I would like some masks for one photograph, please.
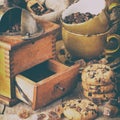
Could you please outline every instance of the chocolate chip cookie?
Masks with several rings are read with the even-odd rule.
[[[62,104],[63,110],[63,115],[70,120],[91,120],[96,118],[98,114],[98,108],[96,104],[91,101],[87,99],[81,99],[83,100],[79,99],[75,99],[66,101]]]
[[[103,101],[107,101],[111,98],[115,98],[116,94],[116,92],[112,91],[114,92],[104,93],[99,94],[95,93],[92,93],[88,91],[83,90],[85,91],[83,91],[84,96],[92,100],[95,99],[93,100],[98,99]]]
[[[91,85],[87,84],[84,82],[82,82],[82,86],[85,91],[89,91],[91,93],[95,93],[99,94],[100,93],[106,93],[111,92],[115,90],[115,84],[113,83],[114,84],[102,85]]]
[[[111,83],[114,82],[114,73],[110,67],[106,65],[102,64],[94,64],[87,66],[83,71],[81,76],[82,80],[82,82],[83,82],[90,85],[106,85]]]

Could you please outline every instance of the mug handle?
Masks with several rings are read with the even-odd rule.
[[[107,36],[106,42],[107,42],[105,49],[105,54],[113,54],[117,52],[120,48],[120,35],[116,34],[110,34],[112,35]]]
[[[109,12],[110,11],[114,8],[120,6],[120,3],[118,2],[113,2],[113,4],[112,2],[108,8]]]

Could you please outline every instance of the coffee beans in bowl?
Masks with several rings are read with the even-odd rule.
[[[61,18],[62,26],[67,30],[74,33],[85,35],[95,35],[97,34],[106,32],[109,28],[110,27],[109,24],[109,20],[107,12],[105,8],[105,2],[104,0],[98,1],[100,0],[96,1],[93,2],[96,2],[96,6],[90,3],[93,1],[84,0],[80,0],[80,1],[71,5],[66,9],[62,12]]]
[[[84,13],[76,12],[77,13],[73,13],[70,15],[66,16],[64,20],[62,20],[66,23],[70,24],[77,23],[75,24],[79,23],[82,23],[87,21],[97,15],[93,14],[92,14],[89,12]]]

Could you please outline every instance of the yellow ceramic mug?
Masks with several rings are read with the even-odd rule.
[[[67,49],[71,55],[77,57],[77,58],[90,59],[98,57],[104,53],[104,51],[107,53],[113,53],[117,51],[119,49],[119,45],[117,45],[114,49],[114,47],[112,48],[107,46],[111,40],[111,39],[117,41],[115,40],[119,41],[118,36],[118,35],[112,33],[115,33],[115,29],[112,28],[107,31],[107,32],[95,35],[90,35],[90,36],[79,34],[74,33],[67,30],[63,27],[62,28],[62,35],[64,43]],[[111,38],[115,37],[114,38],[114,39]]]

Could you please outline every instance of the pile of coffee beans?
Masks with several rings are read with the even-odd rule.
[[[73,13],[70,15],[65,17],[65,19],[63,21],[66,23],[70,24],[77,23],[75,24],[79,23],[82,23],[87,21],[95,16],[95,15],[88,12],[84,13],[76,12],[77,13]]]
[[[47,14],[51,12],[53,12],[53,10],[51,9],[46,8],[46,6],[45,5],[41,5],[41,6],[37,4],[36,4],[31,7],[31,8],[36,15],[40,15]]]
[[[9,33],[20,32],[21,30],[21,26],[18,22],[18,25],[17,23],[12,26],[9,26],[8,30],[5,32]]]

